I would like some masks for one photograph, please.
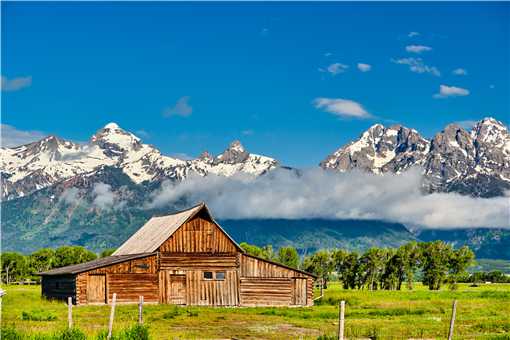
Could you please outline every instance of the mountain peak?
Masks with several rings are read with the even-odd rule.
[[[120,128],[116,123],[111,122],[100,129],[91,137],[91,143],[100,147],[107,155],[112,156],[119,155],[129,150],[138,149],[141,147],[141,140],[133,134]]]
[[[482,126],[484,125],[501,127],[505,129],[507,129],[505,125],[501,122],[491,117],[486,117],[478,122],[476,125],[477,126]]]
[[[249,153],[245,149],[239,140],[235,140],[230,143],[228,147],[223,153],[216,157],[216,163],[221,162],[231,164],[240,163],[244,161],[249,158]]]
[[[239,140],[233,140],[229,145],[228,149],[230,150],[234,150],[238,152],[245,152],[244,146],[243,146]]]
[[[120,129],[119,125],[114,122],[111,122],[107,124],[102,128],[105,129]]]

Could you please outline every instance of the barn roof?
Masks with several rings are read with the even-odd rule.
[[[153,217],[148,221],[114,252],[113,255],[124,255],[131,254],[148,253],[156,251],[178,228],[204,209],[210,218],[218,227],[235,245],[238,249],[242,251],[242,249],[221,227],[212,217],[205,203],[201,203],[191,208],[168,215],[163,216]]]
[[[106,257],[79,264],[72,265],[54,269],[47,271],[38,273],[38,275],[72,275],[103,267],[135,259],[142,258],[156,254],[154,253],[143,253],[141,254],[135,254],[111,256]]]

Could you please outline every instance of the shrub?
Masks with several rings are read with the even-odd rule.
[[[57,317],[52,313],[48,311],[45,311],[41,309],[34,309],[36,310],[28,311],[23,311],[21,315],[21,319],[25,321],[53,321],[57,319]]]
[[[368,329],[367,337],[372,340],[376,340],[381,338],[381,332],[379,328],[374,326],[372,327],[370,327],[369,331]]]
[[[180,308],[176,306],[172,306],[172,307],[170,310],[163,314],[163,319],[172,319],[181,314],[181,310]]]
[[[147,340],[150,338],[149,335],[149,331],[147,326],[137,324],[125,330],[121,333],[121,337],[115,339],[124,340]]]
[[[196,317],[198,316],[198,312],[196,311],[195,311],[188,309],[187,311],[188,317]]]
[[[336,340],[339,338],[335,335],[319,335],[321,336],[317,337],[317,340]]]
[[[86,336],[80,329],[76,328],[72,328],[70,329],[66,329],[56,334],[54,337],[55,340],[86,340]]]
[[[11,327],[7,327],[5,328],[1,328],[0,335],[0,339],[7,340],[21,340],[24,338],[23,337],[15,328]]]
[[[111,340],[149,340],[150,336],[149,331],[147,326],[143,325],[135,324],[137,325],[132,326],[117,333],[112,334]],[[98,334],[97,340],[107,340],[107,331],[105,330]]]

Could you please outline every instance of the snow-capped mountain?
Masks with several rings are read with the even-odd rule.
[[[502,195],[504,191],[510,188],[510,135],[507,128],[500,122],[492,118],[485,118],[476,124],[471,131],[467,131],[458,125],[450,124],[442,131],[436,134],[432,140],[427,140],[419,135],[418,131],[400,126],[393,126],[386,128],[379,124],[374,125],[362,134],[358,140],[354,141],[339,149],[325,159],[320,165],[323,169],[330,169],[344,172],[355,168],[379,174],[389,172],[397,174],[413,166],[421,166],[425,175],[425,189],[430,192],[439,191],[448,192],[452,191],[477,196],[491,196]]]
[[[384,173],[389,171],[397,173],[407,169],[412,164],[423,164],[429,149],[429,142],[418,134],[416,130],[407,128],[399,125],[394,125],[387,128],[380,124],[376,124],[363,133],[359,139],[350,143],[336,151],[319,164],[323,169],[332,169],[342,171],[347,171],[355,168],[372,172],[377,174]]]
[[[0,148],[0,172],[2,183],[2,200],[25,196],[39,190],[78,176],[91,176],[106,166],[121,169],[134,184],[149,183],[159,183],[165,180],[181,181],[192,174],[230,176],[241,173],[257,176],[280,166],[275,159],[247,152],[239,141],[233,141],[223,153],[214,156],[205,151],[197,159],[185,160],[163,155],[158,149],[141,141],[136,135],[124,130],[113,122],[96,131],[88,143],[80,144],[50,136],[33,143],[13,148]],[[506,126],[492,118],[485,118],[468,131],[457,125],[450,124],[430,140],[423,138],[416,130],[398,125],[388,127],[378,124],[371,127],[356,140],[340,148],[320,163],[321,168],[345,172],[355,168],[377,174],[390,173],[399,174],[414,166],[421,167],[425,176],[424,189],[429,192],[453,192],[484,197],[503,195],[510,187],[510,136]]]
[[[161,181],[166,179],[181,180],[193,173],[204,176],[210,174],[229,176],[239,173],[259,175],[277,166],[278,162],[272,158],[248,153],[239,141],[235,141],[220,155],[213,157],[206,152],[197,159],[183,160],[163,155],[154,147],[144,143],[135,135],[124,130],[114,123],[109,123],[93,135],[87,144],[77,144],[51,135],[37,142],[13,148],[0,148],[0,167],[2,182],[2,200],[28,195],[33,192],[76,176],[93,173],[105,166],[119,167],[135,183]]]

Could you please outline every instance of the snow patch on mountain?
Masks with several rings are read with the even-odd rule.
[[[378,174],[387,173],[401,173],[409,168],[417,166],[422,168],[425,176],[425,189],[430,192],[443,191],[448,192],[452,191],[475,196],[485,197],[503,195],[505,190],[510,189],[510,137],[507,127],[500,122],[492,118],[485,118],[477,123],[470,132],[455,124],[450,124],[442,131],[436,134],[433,139],[429,141],[419,135],[417,131],[397,125],[386,128],[379,124],[373,125],[356,140],[337,150],[320,163],[321,168],[343,172],[356,169]]]
[[[109,123],[95,133],[87,144],[79,144],[64,140],[54,136],[47,137],[37,142],[13,148],[0,148],[0,159],[2,186],[2,200],[9,199],[27,195],[35,191],[76,176],[83,175],[89,175],[104,166],[111,166],[120,168],[135,183],[139,184],[145,182],[161,181],[166,179],[175,180],[181,180],[193,173],[204,176],[210,173],[223,176],[231,176],[237,173],[245,173],[253,175],[259,175],[277,166],[278,162],[272,158],[248,153],[239,141],[235,141],[221,154],[216,157],[208,156],[187,161],[163,155],[155,147],[143,143],[140,138],[129,132],[122,129],[115,123]]]

